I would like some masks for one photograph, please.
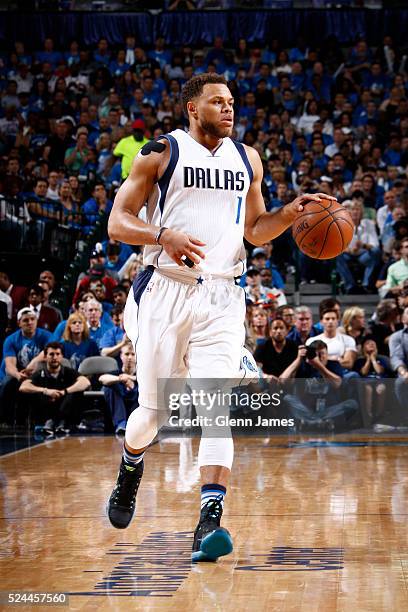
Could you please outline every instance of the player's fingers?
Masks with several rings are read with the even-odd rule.
[[[186,257],[192,261],[194,265],[200,263],[200,259],[198,255],[191,249],[185,249],[184,253]],[[186,263],[187,266],[188,264],[188,262],[184,262]],[[182,255],[182,259],[183,261],[183,257]]]
[[[318,193],[314,195],[316,195],[320,197],[320,198],[332,200],[337,201],[337,198],[323,193]]]
[[[194,244],[200,246],[204,246],[207,244],[200,240],[190,235],[188,235],[189,240]]]
[[[321,200],[321,195],[323,194],[309,194],[305,193],[300,196],[299,197],[300,200],[307,201],[316,201],[320,202]]]
[[[204,259],[205,259],[205,254],[197,247],[194,244],[190,243],[187,248],[192,252],[196,254],[199,258]],[[198,261],[197,263],[199,263]]]

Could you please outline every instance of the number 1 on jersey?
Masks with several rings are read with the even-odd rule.
[[[237,209],[236,224],[239,224],[240,219],[240,215],[242,202],[242,196],[238,196],[237,199],[238,200],[237,205]]]

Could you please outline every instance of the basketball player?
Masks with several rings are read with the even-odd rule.
[[[192,78],[184,85],[182,96],[184,110],[189,120],[189,132],[177,130],[145,145],[135,159],[129,176],[118,191],[109,220],[109,238],[134,245],[145,245],[144,262],[147,268],[137,276],[128,297],[125,312],[125,327],[127,335],[135,345],[139,386],[139,406],[129,417],[119,475],[108,504],[108,517],[115,528],[127,528],[134,514],[136,494],[142,477],[144,452],[156,435],[166,413],[157,392],[157,378],[238,378],[244,335],[245,300],[243,289],[233,281],[245,271],[245,253],[243,235],[253,245],[261,245],[278,236],[289,227],[306,201],[320,200],[319,195],[301,195],[274,214],[266,213],[261,188],[263,172],[261,160],[255,150],[231,139],[234,119],[232,96],[224,77],[213,74],[201,74]],[[223,504],[233,459],[233,443],[231,435],[221,438],[202,435],[198,457],[202,483],[200,519],[194,537],[192,561],[213,560],[232,551],[232,539],[227,530],[220,527]],[[136,216],[147,201],[147,224]]]

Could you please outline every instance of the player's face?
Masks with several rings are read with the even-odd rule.
[[[234,100],[228,87],[222,84],[206,84],[203,88],[203,94],[193,103],[196,110],[198,125],[207,133],[218,138],[222,138],[231,136],[233,128],[234,116],[233,104]]]

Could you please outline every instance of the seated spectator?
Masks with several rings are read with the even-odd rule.
[[[102,312],[102,305],[96,300],[90,300],[85,303],[84,314],[88,325],[90,338],[95,341],[99,350],[101,347],[101,341],[107,330],[113,327],[113,321],[108,324],[101,322]]]
[[[315,336],[320,333],[313,324],[313,318],[312,311],[306,306],[298,306],[294,312],[295,318],[294,325],[287,335],[287,339],[293,341],[297,346],[304,345],[308,339]]]
[[[284,305],[278,306],[275,317],[282,318],[285,322],[288,328],[289,332],[293,330],[294,326],[295,316],[295,312],[292,306],[286,304]]]
[[[342,321],[342,327],[338,328],[340,332],[354,338],[358,352],[361,353],[361,346],[364,341],[366,331],[365,314],[364,310],[361,307],[353,306],[346,309],[343,314]]]
[[[401,241],[401,259],[390,266],[388,270],[386,282],[382,291],[386,291],[397,297],[401,292],[404,283],[408,278],[408,238],[406,238]]]
[[[37,178],[33,191],[34,192],[27,197],[27,208],[32,218],[41,222],[48,222],[54,220],[58,221],[61,217],[60,207],[57,202],[50,200],[46,197],[48,186],[48,181],[44,178]]]
[[[118,274],[121,284],[125,285],[124,281],[129,281],[131,287],[134,280],[138,273],[144,269],[143,262],[143,256],[140,254],[133,253],[129,258],[122,268],[119,270]]]
[[[92,193],[92,197],[85,202],[82,207],[82,212],[85,217],[85,232],[89,233],[94,227],[99,215],[102,213],[109,215],[113,205],[112,201],[108,199],[105,185],[101,182],[99,182],[94,185]]]
[[[60,183],[58,190],[58,199],[61,209],[61,217],[60,222],[61,224],[71,228],[82,230],[82,218],[80,208],[77,202],[74,201],[72,194],[72,189],[69,181],[66,179]]]
[[[259,345],[264,343],[269,336],[269,325],[268,316],[266,310],[261,306],[254,306],[250,314],[248,334],[250,335],[254,342],[255,347]]]
[[[37,318],[37,323],[38,327],[53,332],[60,322],[60,316],[55,308],[48,306],[44,304],[44,297],[45,293],[43,288],[39,284],[35,284],[29,289],[28,302],[30,310],[34,313]]]
[[[386,297],[389,291],[386,285],[386,280],[390,266],[401,259],[401,246],[400,241],[394,240],[392,244],[392,248],[391,255],[383,253],[383,263],[381,268],[377,276],[376,287],[378,290],[379,296],[382,298]]]
[[[24,394],[30,394],[32,413],[34,421],[44,423],[43,429],[48,436],[52,436],[56,434],[67,434],[74,428],[79,421],[83,392],[90,387],[91,383],[86,377],[78,374],[74,369],[62,365],[63,354],[61,344],[54,342],[50,342],[44,347],[45,364],[34,372],[29,379],[24,380],[19,391]]]
[[[113,296],[113,302],[114,306],[124,308],[126,304],[128,292],[126,288],[122,285],[118,285],[112,290]]]
[[[64,160],[64,165],[68,168],[70,172],[79,173],[89,160],[91,152],[88,142],[88,131],[86,127],[81,127],[77,130],[76,139],[76,144],[66,149]]]
[[[390,254],[392,250],[392,246],[398,238],[399,231],[403,228],[407,221],[404,210],[401,206],[396,205],[393,210],[390,216],[386,218],[380,237],[383,246],[383,250],[386,254]]]
[[[335,418],[342,415],[348,420],[358,409],[358,405],[355,399],[342,400],[339,391],[342,384],[343,370],[338,361],[329,360],[328,348],[324,341],[314,338],[309,346],[309,357],[308,350],[305,346],[299,346],[297,355],[293,361],[282,373],[280,377],[281,382],[286,381],[296,376],[303,379],[302,384],[298,383],[295,394],[288,394],[284,396],[284,401],[293,416],[302,421],[318,424],[331,421]]]
[[[54,298],[57,292],[56,281],[56,280],[55,276],[53,272],[49,270],[44,270],[40,273],[39,278],[39,282],[45,281],[48,285],[49,289],[48,294],[48,300],[46,301],[46,305],[50,305],[48,303],[49,299]]]
[[[106,288],[101,279],[99,278],[91,278],[89,285],[89,291],[93,293],[96,299],[101,303],[103,308],[103,313],[104,311],[110,315],[113,305],[106,300]]]
[[[339,316],[336,310],[324,310],[321,316],[321,323],[323,327],[323,333],[307,340],[305,344],[308,346],[316,340],[322,340],[326,345],[330,361],[338,361],[341,366],[349,371],[343,376],[348,377],[352,377],[357,374],[351,371],[354,365],[357,354],[356,341],[351,337],[338,331],[339,321]]]
[[[112,239],[101,242],[102,249],[107,255],[108,261],[106,262],[107,266],[117,272],[118,272],[127,261],[130,256],[134,253],[131,247],[128,245]],[[108,249],[109,245],[119,245],[119,252],[114,262],[113,257],[109,258]]]
[[[390,356],[391,360],[391,366],[398,376],[395,389],[396,394],[401,407],[405,410],[408,406],[408,306],[403,310],[402,319],[403,329],[393,333],[389,339]]]
[[[80,312],[75,312],[69,316],[62,337],[61,345],[64,358],[68,359],[73,369],[78,370],[80,364],[85,358],[99,355],[99,349],[97,343],[93,340],[89,338],[89,331],[86,319]]]
[[[119,306],[115,306],[112,310],[111,315],[113,326],[105,332],[100,342],[101,355],[105,356],[118,357],[119,354],[122,348],[129,340],[126,336],[123,326],[123,317],[124,315],[123,308]]]
[[[354,365],[354,370],[363,378],[371,379],[375,381],[392,376],[388,357],[378,354],[378,349],[375,340],[370,336],[366,336],[363,341],[362,346],[362,356],[357,359]],[[384,412],[386,387],[382,382],[374,385],[365,385],[365,396],[364,401],[365,409],[370,417],[378,417]]]
[[[15,321],[17,313],[24,305],[26,302],[28,290],[27,287],[22,286],[18,286],[11,283],[8,273],[3,270],[0,273],[0,289],[8,295],[12,300],[13,305],[12,316],[13,321]]]
[[[138,407],[138,388],[136,376],[136,357],[131,343],[127,342],[121,347],[120,354],[120,358],[122,365],[121,371],[118,375],[106,374],[100,376],[99,380],[104,386],[104,393],[111,415],[116,434],[123,435],[125,434],[127,420],[131,412]]]
[[[396,197],[394,192],[395,191],[391,190],[384,193],[384,200],[385,204],[377,210],[376,217],[378,226],[381,234],[385,225],[387,221],[391,220],[393,211],[397,203]]]
[[[254,303],[260,300],[271,298],[276,300],[279,306],[286,304],[286,298],[283,292],[275,288],[265,287],[261,284],[261,280],[260,271],[253,267],[249,267],[246,273],[246,279],[247,285],[244,290],[248,298],[252,300]]]
[[[43,358],[43,347],[50,341],[51,333],[37,327],[37,317],[27,306],[17,313],[17,321],[20,329],[6,338],[3,348],[3,360],[0,369],[0,412],[1,410],[0,421],[6,420],[10,424],[15,401],[21,382],[33,374],[38,364]]]
[[[94,252],[91,255],[91,262],[90,267],[85,275],[80,275],[80,279],[74,294],[73,303],[77,302],[84,292],[89,291],[91,281],[97,280],[101,280],[106,289],[106,301],[112,302],[112,291],[117,283],[112,277],[107,274],[103,264],[99,264],[92,263],[99,254]]]
[[[362,284],[363,288],[369,292],[372,288],[373,274],[380,261],[381,253],[379,247],[379,241],[374,222],[369,219],[363,219],[363,207],[355,202],[350,208],[350,212],[355,226],[355,230],[353,238],[346,251],[336,258],[336,264],[337,270],[345,284],[347,293],[358,293],[359,289],[357,286],[355,276],[350,269],[349,264],[354,261],[359,263],[364,266],[364,272]]]
[[[287,324],[282,319],[275,318],[270,325],[270,337],[263,343],[256,348],[254,356],[255,360],[261,367],[266,379],[277,382],[282,372],[296,359],[297,353],[297,347],[295,343],[285,338],[288,332]]]
[[[389,339],[392,334],[402,328],[399,309],[394,299],[382,299],[377,306],[374,317],[369,321],[369,332],[376,342],[380,354],[387,356],[389,356]]]

